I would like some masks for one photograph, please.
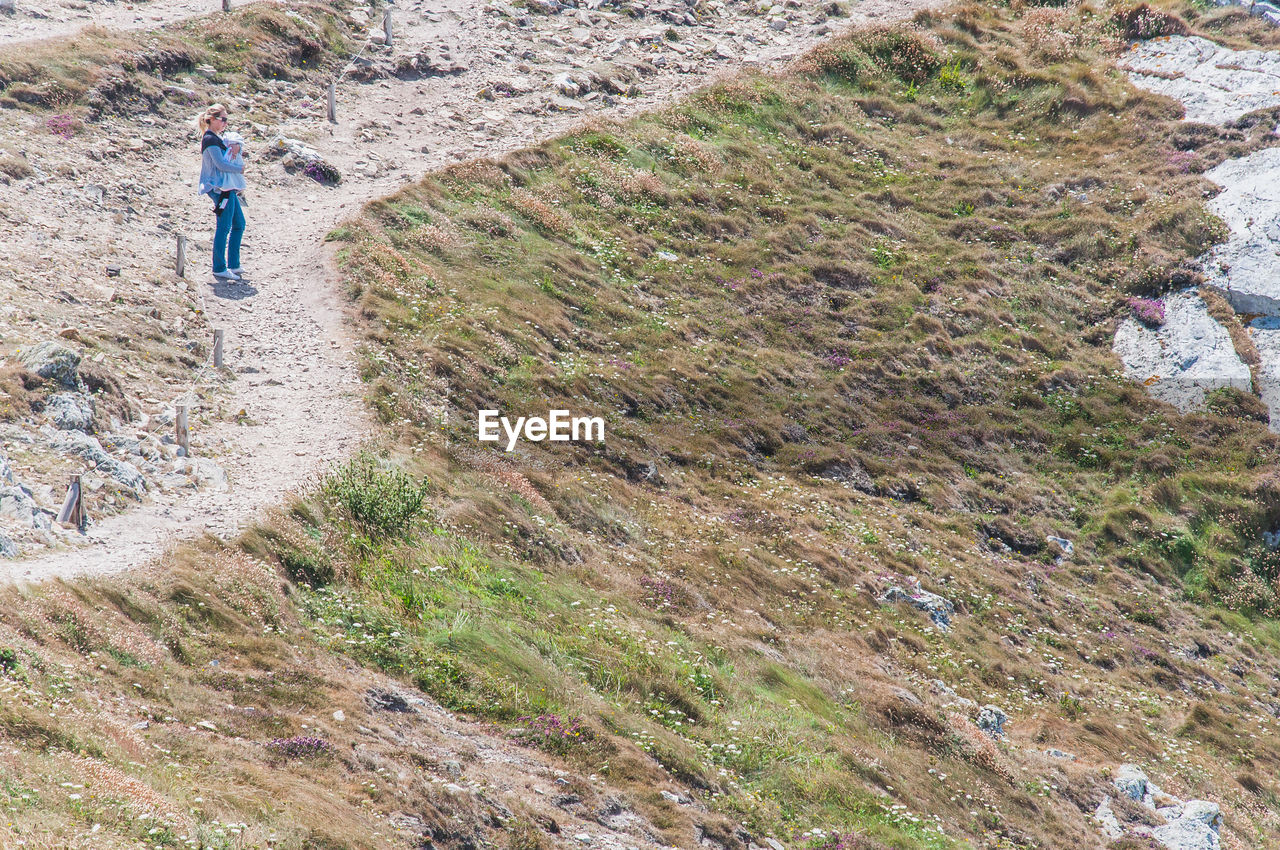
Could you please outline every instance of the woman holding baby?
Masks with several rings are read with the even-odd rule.
[[[240,259],[240,249],[245,223],[241,194],[245,188],[243,150],[243,138],[227,130],[227,111],[222,104],[213,104],[200,115],[197,123],[202,135],[201,145],[202,163],[198,192],[213,199],[216,224],[213,246],[213,276],[221,280],[241,280],[244,275]]]

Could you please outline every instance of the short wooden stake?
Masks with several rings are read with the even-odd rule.
[[[223,362],[224,336],[226,332],[222,329],[214,329],[213,356],[213,364],[215,368],[222,368]]]
[[[186,404],[176,405],[175,429],[175,440],[186,456],[190,455],[189,448],[188,413]]]
[[[336,82],[331,82],[328,88],[327,111],[327,116],[330,123],[337,123],[336,116]]]
[[[392,11],[389,5],[384,11],[383,24],[385,39],[384,43],[386,47],[391,48],[393,43]]]
[[[70,476],[70,481],[64,503],[59,513],[57,520],[60,524],[72,524],[78,529],[83,529],[85,517],[82,501],[81,474],[74,474]]]
[[[231,4],[230,0],[222,0],[222,11],[227,12],[231,11]]]
[[[175,270],[178,277],[185,277],[186,247],[186,235],[180,233],[176,235],[176,249]]]

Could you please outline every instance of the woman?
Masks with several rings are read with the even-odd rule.
[[[240,266],[240,249],[245,221],[237,193],[228,186],[233,185],[232,176],[243,173],[243,159],[229,157],[227,146],[219,135],[227,130],[227,111],[222,104],[213,104],[201,114],[197,123],[202,135],[201,147],[202,159],[199,192],[210,196],[213,201],[216,224],[213,246],[213,276],[222,280],[241,280],[244,271]]]

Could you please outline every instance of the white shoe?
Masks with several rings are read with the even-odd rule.
[[[245,271],[239,267],[233,268],[228,268],[228,271],[238,276],[238,277],[242,277],[245,275]]]
[[[213,275],[216,278],[226,280],[240,280],[241,278],[239,274],[234,270],[228,269],[222,272],[214,272]]]

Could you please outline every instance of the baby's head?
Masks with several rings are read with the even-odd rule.
[[[226,131],[221,137],[223,142],[230,148],[236,148],[243,149],[244,145],[244,139],[240,134],[233,131]]]

